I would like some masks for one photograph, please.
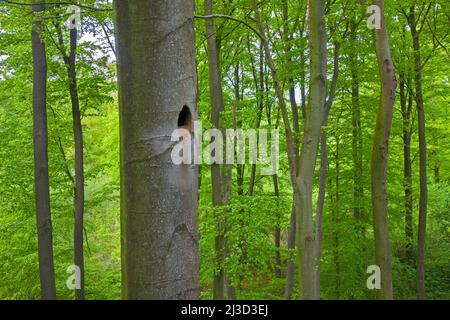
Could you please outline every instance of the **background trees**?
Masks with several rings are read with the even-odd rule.
[[[215,180],[208,165],[199,166],[198,206],[200,298],[214,298],[213,278],[223,272],[222,295],[232,298],[283,298],[318,297],[317,281],[308,293],[300,288],[298,251],[292,247],[294,235],[301,244],[306,232],[295,235],[292,211],[296,175],[310,175],[310,196],[309,231],[317,230],[319,198],[323,200],[320,260],[320,299],[375,299],[378,292],[366,289],[367,267],[375,263],[375,231],[372,224],[371,158],[382,82],[372,32],[366,25],[366,9],[373,1],[314,1],[314,8],[306,1],[279,0],[255,2],[259,20],[251,2],[238,0],[214,1],[211,19],[205,19],[205,0],[196,0],[194,13],[181,14],[189,1],[176,1],[183,8],[169,26],[154,18],[139,26],[141,31],[122,27],[127,20],[121,16],[116,31],[124,43],[118,45],[118,60],[128,63],[126,69],[119,65],[119,81],[123,92],[117,96],[112,4],[107,1],[82,1],[82,25],[78,37],[76,72],[83,140],[85,185],[83,247],[85,259],[85,295],[87,299],[121,297],[119,190],[120,182],[118,101],[122,101],[122,132],[133,133],[122,140],[122,146],[155,135],[155,123],[165,136],[178,124],[178,115],[184,105],[199,107],[191,111],[202,123],[204,129],[219,126],[211,117],[214,84],[223,88],[219,128],[248,128],[280,129],[280,162],[277,176],[262,176],[260,165],[246,164],[227,168],[227,199],[219,205],[213,202]],[[408,1],[386,1],[384,12],[391,55],[398,83],[395,91],[386,178],[388,224],[390,248],[382,254],[391,258],[393,297],[410,299],[423,296],[423,283],[429,299],[449,298],[448,266],[449,238],[449,123],[447,108],[449,104],[448,22],[450,14],[447,1]],[[66,6],[47,6],[42,13],[31,16],[32,7],[2,2],[0,6],[0,255],[0,298],[36,298],[41,297],[39,275],[33,181],[33,117],[39,115],[32,110],[33,60],[30,32],[34,19],[43,21],[40,36],[47,50],[47,104],[49,193],[52,217],[56,297],[73,298],[73,291],[67,288],[67,267],[73,264],[73,178],[76,174],[72,107],[67,69],[58,44],[58,32],[53,23],[60,23],[65,47],[69,53],[70,33],[65,26]],[[143,143],[137,151],[124,148],[124,158],[136,155],[135,170],[125,171],[128,181],[126,213],[137,194],[143,211],[156,210],[159,199],[167,199],[167,209],[189,198],[188,206],[193,209],[197,180],[192,175],[176,198],[169,193],[159,196],[166,180],[180,187],[179,174],[188,168],[161,169],[158,190],[154,190],[149,174],[153,159],[147,159],[152,143]],[[318,111],[306,102],[313,93],[315,77],[309,72],[316,64],[314,30],[308,25],[322,22],[327,34],[322,38],[321,77],[319,108],[330,98],[337,51],[339,75],[335,82],[335,92],[327,123],[309,120],[312,112]],[[165,216],[157,230],[151,227],[156,217],[133,222],[138,231],[134,240],[164,249],[168,243],[163,235],[171,234],[179,224]],[[297,158],[313,122],[318,135],[316,153],[308,170],[299,170]],[[150,11],[163,16],[167,13],[162,5],[139,11],[144,1],[123,1],[123,10],[137,14]],[[131,285],[137,284],[136,272],[126,271],[123,280]],[[311,19],[318,4],[323,4],[324,19]],[[153,274],[163,275],[173,269],[154,265]],[[325,180],[319,173],[324,155],[327,159]],[[193,92],[198,90],[197,98],[181,99],[185,91]],[[213,41],[217,48],[216,65],[211,68]],[[139,119],[130,116],[125,110],[136,110]],[[219,76],[210,84],[210,70]],[[327,143],[319,147],[319,139],[325,135]],[[222,239],[223,247],[217,251],[217,239]],[[170,33],[181,20],[187,23]],[[207,23],[213,23],[214,30],[206,30]],[[129,263],[138,263],[132,256],[128,255]],[[297,229],[305,228],[304,218]],[[148,49],[151,40],[158,44]]]

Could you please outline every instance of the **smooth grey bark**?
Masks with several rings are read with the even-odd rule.
[[[43,300],[52,300],[56,299],[55,277],[53,255],[52,225],[51,218],[48,164],[48,140],[47,117],[47,65],[45,45],[41,37],[41,33],[43,29],[41,21],[37,16],[33,23],[32,36],[33,78],[33,121],[34,155],[35,203],[38,243],[39,270],[40,274],[41,296]],[[38,15],[44,10],[44,5],[40,0],[35,0],[32,8],[34,13]]]
[[[373,220],[375,240],[376,262],[381,271],[381,288],[379,292],[380,299],[387,300],[393,300],[392,275],[391,257],[388,224],[388,215],[387,180],[388,145],[390,136],[397,83],[393,64],[390,51],[384,12],[384,0],[374,0],[373,4],[378,6],[381,10],[381,29],[374,29],[375,45],[381,84],[381,92],[380,103],[378,111],[372,152],[371,173],[372,198],[373,212]]]
[[[115,0],[114,5],[115,14],[119,93],[121,150],[121,224],[123,297],[129,299],[198,299],[200,291],[199,284],[198,232],[197,221],[198,191],[198,166],[189,164],[175,165],[171,159],[171,151],[176,142],[171,142],[171,134],[178,126],[192,128],[192,121],[197,119],[197,75],[195,57],[194,0],[155,1],[139,0]]]

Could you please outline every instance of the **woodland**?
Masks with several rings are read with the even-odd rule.
[[[450,48],[450,1],[444,0],[213,0],[0,0],[0,300],[117,300],[121,299],[256,300],[450,300]],[[236,148],[232,149],[231,162],[175,163],[171,157],[174,130],[181,130],[180,141],[191,141],[196,124],[222,134],[229,129],[279,132],[278,140],[268,141],[271,147],[278,143],[277,169],[268,176],[260,162],[239,162]]]

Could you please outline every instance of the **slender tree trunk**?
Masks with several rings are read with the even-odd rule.
[[[233,106],[233,128],[235,133],[238,128],[238,122],[240,128],[242,125],[242,120],[237,121],[237,110],[239,106],[241,98],[240,95],[240,80],[239,73],[240,67],[238,62],[234,69],[234,90],[235,100]],[[245,173],[245,164],[236,164],[237,186],[237,193],[239,197],[244,196],[244,189],[243,189]],[[241,252],[240,262],[243,267],[246,263],[247,249],[247,235],[243,233],[239,235],[239,245]],[[239,211],[239,223],[242,228],[245,228],[247,225],[247,221],[244,216],[244,212],[241,208]],[[241,293],[243,290],[243,286],[244,276],[242,273],[238,275],[239,281],[238,288]],[[234,136],[234,159],[237,159],[237,150],[236,148],[238,140],[237,136]],[[229,292],[228,297],[233,296],[231,297],[234,301],[236,295],[234,290],[230,289],[229,285]]]
[[[335,165],[335,171],[336,169],[335,177],[334,204],[332,212],[332,220],[335,227],[333,231],[333,261],[335,268],[335,291],[336,299],[340,299],[341,291],[340,267],[339,250],[340,237],[339,228],[335,228],[339,226],[340,220],[339,216],[340,208],[340,138],[338,133],[336,133],[336,138]]]
[[[222,112],[224,111],[221,79],[220,64],[218,45],[218,37],[216,37],[216,30],[213,19],[206,19],[206,28],[208,55],[209,71],[209,80],[212,109],[211,114],[211,121],[214,127],[221,130],[224,135],[225,131],[222,125]],[[213,295],[215,300],[221,300],[230,295],[234,296],[234,290],[230,288],[231,285],[227,279],[223,265],[225,261],[226,253],[226,242],[225,235],[227,226],[224,218],[218,218],[218,234],[215,240],[216,268],[217,270],[213,280]],[[221,165],[214,163],[211,167],[212,185],[213,191],[213,206],[221,206],[229,204],[231,192],[231,165]],[[213,14],[213,7],[212,0],[205,0],[205,15],[209,16]]]
[[[276,223],[276,225],[274,235],[274,240],[276,249],[275,258],[275,274],[279,279],[281,276],[281,251],[280,253],[281,245],[281,216],[280,212],[277,212]],[[272,176],[273,179],[274,195],[277,199],[278,202],[280,194],[279,191],[279,182],[278,175],[276,174]]]
[[[353,173],[354,195],[353,204],[354,217],[356,221],[360,221],[363,214],[363,207],[362,202],[363,192],[362,169],[363,171],[362,158],[362,141],[361,120],[360,97],[360,85],[358,65],[359,65],[358,53],[351,50],[349,55],[350,59],[351,82],[352,104],[352,150],[353,166],[354,168]],[[350,38],[352,45],[356,45],[357,27],[356,23],[352,23],[352,28]]]
[[[72,109],[73,129],[75,148],[75,169],[74,190],[74,263],[79,269],[79,278],[80,288],[75,288],[76,300],[84,300],[84,254],[83,250],[84,212],[84,154],[83,137],[77,80],[76,67],[76,55],[78,32],[77,27],[70,29],[70,43],[69,54],[67,54],[64,45],[63,33],[60,24],[55,24],[58,38],[58,45],[67,69],[67,73],[69,81],[69,87]]]
[[[260,46],[259,59],[260,62],[259,67],[259,77],[257,78],[256,74],[256,70],[253,71],[253,75],[258,94],[257,95],[257,100],[259,105],[256,125],[256,129],[259,129],[261,123],[263,110],[265,105],[264,100],[264,94],[265,90],[264,83],[264,51],[262,42]],[[251,169],[251,173],[250,178],[248,195],[253,197],[255,183],[256,179],[256,164],[252,164]],[[255,69],[255,68],[252,62],[252,68]]]
[[[293,134],[283,93],[281,88],[276,69],[265,33],[265,28],[261,20],[257,3],[253,0],[252,3],[256,21],[259,27],[259,31],[264,48],[267,61],[270,69],[280,108],[285,128],[287,143],[289,165],[292,185],[294,192],[294,206],[296,213],[296,220],[303,223],[297,223],[296,232],[298,236],[296,240],[300,258],[301,295],[303,299],[318,299],[315,288],[316,284],[314,267],[315,263],[315,243],[312,219],[312,180],[317,154],[321,127],[323,122],[325,110],[326,64],[326,33],[324,20],[325,0],[309,1],[310,11],[310,37],[311,61],[311,85],[309,101],[306,112],[305,127],[303,139],[302,151],[299,162],[300,168],[296,166],[295,146]],[[297,178],[296,168],[299,168],[299,176]]]
[[[411,149],[411,122],[412,100],[412,94],[408,95],[405,89],[405,85],[407,81],[405,78],[406,77],[404,71],[400,75],[400,100],[403,123],[403,135],[404,173],[403,171],[404,179],[404,198],[405,220],[405,234],[406,240],[405,257],[408,262],[412,262],[414,260],[413,247],[413,205],[412,182],[412,172]]]
[[[415,69],[415,97],[418,113],[419,158],[420,176],[419,218],[418,235],[417,275],[417,299],[421,300],[426,299],[425,284],[425,264],[426,242],[426,230],[427,208],[428,197],[427,174],[427,152],[425,115],[423,99],[422,80],[422,65],[420,49],[420,31],[417,30],[417,25],[415,11],[415,6],[410,7],[409,24],[413,42]]]
[[[315,258],[316,296],[320,297],[320,263],[322,252],[322,242],[323,232],[322,228],[323,220],[323,213],[325,200],[326,186],[326,180],[328,168],[328,154],[327,135],[325,131],[322,130],[320,144],[320,158],[319,181],[319,191],[316,210],[316,228],[315,233],[316,249]],[[335,43],[334,50],[334,66],[333,75],[328,96],[325,107],[325,115],[323,121],[323,127],[328,127],[328,121],[329,113],[333,104],[335,95],[339,71],[339,50],[340,46],[339,43]]]
[[[434,180],[435,184],[439,184],[440,182],[440,164],[438,158],[438,152],[435,150],[433,150],[432,154],[435,158],[434,173]]]
[[[197,75],[195,57],[194,0],[173,1],[122,0],[114,1],[117,45],[121,144],[121,212],[122,238],[122,281],[124,299],[199,299],[199,273],[197,217],[198,193],[198,166],[191,164],[175,165],[171,158],[171,152],[175,143],[171,141],[171,135],[177,127],[192,128],[192,121],[197,120]]]
[[[295,269],[295,265],[293,257],[294,256],[293,252],[295,248],[295,240],[296,222],[295,220],[296,218],[294,206],[291,211],[290,220],[290,225],[288,235],[287,243],[287,247],[289,251],[287,260],[286,281],[284,297],[285,299],[290,300],[292,296],[293,289],[294,283]]]
[[[381,82],[381,96],[374,136],[374,140],[372,154],[372,167],[371,171],[372,179],[372,198],[376,255],[376,262],[381,271],[381,288],[379,292],[380,298],[386,300],[393,300],[391,257],[388,224],[388,203],[386,186],[387,182],[388,142],[389,142],[393,113],[393,106],[395,101],[396,83],[394,68],[391,57],[384,14],[384,0],[374,0],[374,5],[377,5],[381,10],[381,28],[374,31],[375,44]]]
[[[273,59],[268,41],[266,37],[265,27],[261,20],[260,13],[256,0],[252,0],[252,5],[255,16],[255,21],[257,22],[262,44],[265,52],[265,57],[269,67],[277,97],[280,108],[285,130],[288,157],[291,183],[293,189],[294,201],[294,208],[296,215],[299,207],[299,186],[297,180],[297,175],[296,170],[297,166],[296,161],[294,135],[291,126],[285,99],[280,83],[276,67]]]
[[[315,270],[316,266],[316,245],[313,227],[312,204],[312,199],[313,177],[316,161],[323,122],[325,118],[326,86],[326,68],[327,64],[326,49],[327,36],[326,32],[324,19],[325,11],[325,0],[309,0],[309,38],[311,62],[310,65],[310,90],[305,121],[302,147],[300,156],[298,181],[299,187],[299,210],[297,214],[297,221],[302,222],[297,224],[297,248],[300,258],[300,263],[301,291],[303,299],[320,299],[319,293],[316,289],[316,274]]]
[[[255,20],[257,23],[261,40],[265,53],[265,57],[269,67],[273,82],[282,116],[285,130],[290,176],[291,184],[293,189],[294,203],[294,209],[298,218],[298,211],[300,200],[299,198],[300,190],[297,180],[297,175],[296,170],[297,166],[296,162],[297,158],[295,152],[294,134],[291,127],[289,116],[282,88],[281,87],[276,67],[273,59],[268,41],[266,37],[265,27],[261,20],[260,13],[256,0],[252,0],[252,5],[255,16]]]
[[[74,262],[80,269],[80,289],[76,289],[76,296],[77,300],[84,300],[84,254],[83,250],[84,198],[84,161],[83,138],[79,100],[76,73],[76,57],[77,35],[77,28],[70,29],[70,54],[69,59],[70,63],[68,67],[70,88],[70,93],[72,105],[73,125],[75,148],[75,217],[74,240]]]
[[[35,201],[37,224],[39,267],[40,274],[41,294],[42,299],[47,300],[52,300],[56,299],[55,277],[53,257],[52,225],[51,218],[49,184],[48,161],[48,138],[46,101],[47,73],[47,63],[46,58],[45,45],[40,35],[43,29],[41,20],[37,17],[33,23],[32,36],[33,78],[33,123],[34,145],[34,167],[35,189]],[[33,6],[33,12],[39,15],[44,9],[44,5],[41,1],[35,0]]]
[[[284,294],[286,299],[291,299],[293,289],[294,281],[295,264],[293,258],[292,252],[295,248],[295,210],[291,210],[290,227],[289,227],[287,247],[289,251],[287,262],[286,279],[285,292]],[[299,158],[299,138],[300,134],[298,106],[295,95],[295,85],[294,80],[292,77],[288,79],[289,89],[289,99],[292,112],[294,137],[295,165],[297,166]],[[293,36],[288,23],[289,15],[289,8],[287,0],[283,0],[283,42],[288,43],[285,47],[285,53],[288,55],[292,48],[289,42],[292,40]],[[288,66],[292,68],[292,59],[288,56]],[[302,58],[304,61],[304,56],[303,51],[301,52]],[[296,175],[299,175],[296,167],[295,169]],[[302,69],[303,75],[303,81],[304,79],[304,69]],[[302,107],[302,115],[304,109]],[[302,105],[305,103],[302,100]]]

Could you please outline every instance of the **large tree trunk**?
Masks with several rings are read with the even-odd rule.
[[[428,197],[427,174],[427,152],[425,118],[422,87],[422,65],[420,49],[420,31],[417,30],[417,24],[414,5],[410,8],[409,23],[413,42],[415,69],[415,97],[418,113],[419,154],[420,180],[419,215],[418,238],[417,274],[417,299],[426,299],[425,284],[425,261],[426,239],[426,229],[427,207]]]
[[[42,299],[47,300],[56,299],[55,278],[53,256],[52,228],[50,202],[48,164],[48,136],[47,121],[46,98],[47,74],[47,65],[45,47],[44,43],[40,36],[42,29],[42,21],[38,18],[33,22],[32,37],[33,77],[33,123],[34,145],[34,167],[35,189],[35,201],[37,224],[39,265],[41,290],[41,295]],[[35,0],[33,6],[33,10],[38,16],[44,9],[44,5],[40,0]]]
[[[381,8],[381,29],[374,29],[376,51],[381,82],[381,96],[374,136],[371,165],[373,218],[376,253],[376,262],[381,270],[381,288],[379,294],[381,299],[388,300],[393,299],[391,257],[388,224],[388,203],[386,186],[387,182],[388,142],[389,142],[393,113],[393,106],[395,101],[396,83],[394,68],[391,57],[384,14],[384,0],[374,0],[374,4]]]
[[[121,139],[121,209],[122,239],[122,269],[123,297],[130,299],[198,299],[199,295],[197,210],[198,202],[198,166],[189,164],[174,165],[171,158],[171,152],[175,143],[170,141],[173,131],[179,127],[191,128],[193,120],[197,118],[196,106],[197,98],[197,75],[195,58],[194,9],[194,0],[177,0],[173,1],[121,0],[114,2],[116,23]]]

